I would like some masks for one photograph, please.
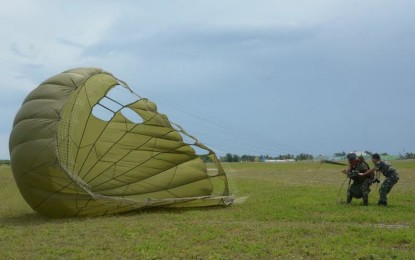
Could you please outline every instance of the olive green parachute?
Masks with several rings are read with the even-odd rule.
[[[9,144],[13,175],[23,197],[33,209],[45,215],[54,217],[77,216],[94,216],[124,212],[146,207],[162,206],[167,207],[193,207],[231,204],[233,200],[229,193],[227,177],[214,152],[187,133],[179,126],[169,121],[166,115],[158,113],[156,105],[150,101],[134,93],[126,84],[109,73],[97,68],[79,68],[69,70],[48,79],[42,83],[26,97],[15,118]],[[129,93],[130,100],[117,99],[117,91]]]

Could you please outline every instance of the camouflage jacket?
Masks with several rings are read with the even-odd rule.
[[[354,180],[354,182],[362,182],[367,179],[373,179],[373,174],[362,176],[359,175],[359,173],[361,173],[365,172],[370,169],[369,165],[363,160],[358,159],[358,161],[354,166],[350,166],[350,169],[347,174],[348,177]]]
[[[374,167],[375,169],[375,170],[379,171],[386,177],[391,177],[394,175],[399,178],[399,175],[396,169],[391,166],[391,164],[385,161],[379,161],[377,162],[376,162]]]

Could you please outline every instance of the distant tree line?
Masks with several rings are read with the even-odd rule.
[[[236,154],[227,153],[224,157],[220,157],[220,162],[258,162],[268,160],[290,160],[294,159],[295,161],[310,160],[314,159],[313,155],[302,153],[298,155],[289,154],[279,155],[274,157],[267,155],[262,155],[258,156],[254,155],[244,155],[240,156]],[[404,154],[400,154],[400,159],[415,159],[415,153],[408,152]],[[343,152],[334,153],[334,156],[339,157],[345,157],[347,153]],[[0,160],[0,165],[10,165],[10,160]],[[213,162],[208,156],[202,156],[202,159],[206,162]],[[365,154],[372,155],[372,152],[368,151],[365,151]],[[386,156],[389,154],[385,152],[380,154],[382,156]]]
[[[342,152],[338,152],[334,153],[334,156],[337,157],[346,157],[347,153],[343,151]],[[390,155],[386,152],[382,152],[384,153],[378,153],[382,156],[385,156]],[[364,153],[368,155],[372,155],[373,153],[370,151],[364,151]]]
[[[304,153],[302,153],[298,155],[288,154],[275,156],[275,157],[267,155],[244,155],[240,156],[236,154],[227,153],[224,157],[220,157],[220,161],[223,162],[259,162],[269,160],[293,160],[297,161],[306,160],[313,160],[313,155]]]
[[[403,159],[415,159],[415,153],[408,153],[408,151],[406,154],[399,156]]]
[[[10,165],[10,160],[0,160],[0,165]]]
[[[244,155],[240,156],[236,154],[227,153],[226,155],[219,158],[221,162],[259,162],[269,160],[293,160],[298,161],[309,160],[313,160],[314,156],[310,154],[305,153],[301,153],[297,155],[291,154],[285,154],[276,156],[264,155]],[[400,154],[400,159],[415,159],[415,153],[405,153],[404,155]],[[343,151],[341,152],[334,153],[334,157],[346,157],[347,153]],[[390,155],[386,152],[381,152],[383,153],[378,153],[382,156],[386,156]],[[363,151],[368,155],[372,155],[373,153],[369,151]]]

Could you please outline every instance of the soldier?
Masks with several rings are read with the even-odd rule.
[[[391,190],[394,185],[398,182],[399,178],[399,174],[388,162],[384,161],[382,161],[379,154],[375,153],[373,154],[372,155],[372,162],[374,163],[374,167],[362,173],[359,173],[360,176],[367,176],[372,174],[376,171],[380,171],[386,178],[382,184],[379,190],[379,194],[380,196],[379,200],[378,205],[383,206],[387,206],[387,195]]]
[[[364,173],[370,169],[369,165],[365,161],[361,155],[358,159],[356,153],[348,153],[347,157],[349,164],[349,168],[342,171],[351,180],[354,182],[349,186],[347,193],[347,204],[351,203],[353,197],[356,198],[363,198],[363,205],[368,206],[368,196],[370,191],[370,187],[373,181],[373,174],[368,174],[364,176],[359,175],[359,173]]]

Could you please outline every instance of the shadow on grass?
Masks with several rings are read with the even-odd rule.
[[[189,212],[206,211],[216,211],[231,207],[232,206],[228,206],[216,205],[217,206],[201,207],[177,208],[171,207],[153,207],[143,208],[131,211],[110,215],[102,216],[103,217],[123,216],[128,217],[144,214],[146,215],[150,215],[152,214],[157,215],[165,213],[170,215],[172,214],[179,215],[184,214]]]
[[[34,212],[32,213],[26,213],[18,215],[1,216],[0,219],[0,228],[7,226],[27,226],[40,225],[51,222],[51,219],[44,216],[38,213]]]
[[[182,208],[160,207],[152,207],[139,209],[131,211],[114,214],[110,214],[101,216],[97,216],[91,217],[85,216],[57,218],[49,217],[36,212],[28,213],[24,213],[19,215],[1,216],[0,219],[0,228],[3,228],[7,226],[33,226],[54,223],[82,222],[88,220],[102,218],[127,217],[135,216],[143,214],[149,215],[150,214],[160,214],[164,213],[169,214],[175,214],[180,215],[186,212],[197,211],[203,210],[210,211],[223,210],[227,206],[219,206],[202,207]]]

